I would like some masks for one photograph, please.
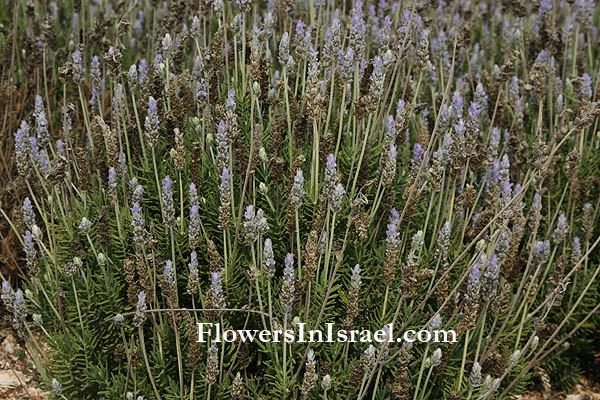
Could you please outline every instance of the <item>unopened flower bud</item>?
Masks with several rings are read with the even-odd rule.
[[[41,314],[33,314],[32,318],[35,324],[41,327],[43,324],[43,322]]]
[[[539,338],[536,334],[532,340],[531,349],[531,351],[534,351],[537,347],[539,343]]]
[[[426,369],[430,367],[431,365],[432,367],[432,361],[431,357],[429,357],[425,359],[423,363],[423,367]]]
[[[441,363],[442,356],[442,352],[440,348],[437,348],[432,355],[431,360],[432,366],[435,367],[439,366]]]
[[[260,96],[261,92],[261,89],[259,83],[256,81],[254,81],[252,86],[253,92],[255,96]]]
[[[510,367],[514,367],[517,363],[519,360],[521,356],[521,351],[519,350],[517,350],[513,352],[509,358],[509,363]]]
[[[261,147],[259,150],[259,157],[261,161],[266,162],[267,162],[267,155],[266,151],[264,147]]]
[[[483,250],[485,247],[486,243],[484,239],[482,239],[478,241],[476,245],[476,251],[479,252],[483,251]]]
[[[104,266],[106,263],[106,258],[104,254],[102,253],[98,253],[97,257],[97,261],[100,266]]]
[[[262,181],[259,185],[259,192],[264,195],[266,195],[268,193],[268,189],[265,183],[263,182]]]

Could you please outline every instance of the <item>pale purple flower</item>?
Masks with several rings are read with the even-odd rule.
[[[270,238],[267,238],[265,241],[263,251],[263,271],[266,277],[271,278],[275,275],[275,267],[276,263],[274,259],[274,255],[272,246],[272,242]]]
[[[361,269],[359,264],[356,264],[351,270],[351,279],[350,283],[351,289],[349,289],[353,292],[358,292],[362,283],[360,273],[361,275]]]
[[[413,148],[413,154],[411,160],[411,168],[414,169],[419,167],[423,161],[423,157],[425,153],[425,149],[423,147],[420,143],[416,143]]]
[[[450,238],[452,227],[452,222],[447,219],[439,232],[437,240],[437,255],[443,258],[447,257],[448,250],[450,243]]]
[[[143,194],[144,190],[142,186],[138,184],[137,179],[138,178],[133,178],[129,181],[129,185],[132,195],[132,202],[137,202],[141,203],[143,199]]]
[[[50,167],[47,154],[44,149],[40,149],[36,154],[32,152],[32,156],[40,173],[44,179],[48,178],[50,174]],[[33,137],[29,140],[34,139]]]
[[[304,179],[303,175],[302,170],[298,169],[295,176],[293,185],[292,185],[290,197],[290,203],[293,207],[298,208],[302,203],[303,196],[307,193],[304,188]]]
[[[20,326],[24,321],[28,314],[28,311],[26,306],[24,297],[23,293],[21,289],[16,290],[12,308],[13,314],[13,322],[17,323]]]
[[[348,47],[346,52],[339,50],[338,55],[338,61],[340,65],[341,71],[341,75],[344,81],[350,84],[353,80],[354,74],[354,60],[355,52],[352,47]]]
[[[274,26],[276,21],[276,15],[273,9],[266,12],[266,13],[263,20],[263,29],[265,37],[269,37],[273,34],[274,30]]]
[[[331,210],[335,213],[340,211],[343,199],[346,192],[342,184],[338,183],[331,191],[329,195],[329,206]]]
[[[35,99],[34,118],[35,116],[37,138],[42,146],[46,145],[49,140],[48,123],[42,97],[40,95],[36,95]]]
[[[26,255],[26,259],[28,267],[32,267],[37,259],[37,251],[35,247],[34,240],[34,235],[28,229],[23,236],[24,247],[23,248]]]
[[[117,175],[116,170],[114,167],[110,167],[108,173],[108,188],[110,193],[116,194],[117,182]]]
[[[65,149],[64,147],[64,143],[61,139],[57,139],[55,143],[55,150],[57,155],[61,157],[66,157]]]
[[[398,231],[399,215],[397,219],[396,216],[395,209],[390,210],[391,214],[390,221],[387,226],[386,237],[386,241],[387,245],[392,249],[398,249],[400,244],[399,238],[400,232]]]
[[[236,108],[236,102],[235,98],[236,92],[233,88],[228,91],[228,94],[226,102],[226,107],[229,111],[234,112],[235,112]]]
[[[130,86],[133,87],[138,83],[138,76],[136,64],[132,64],[129,69],[127,75],[128,81]]]
[[[472,267],[469,273],[468,283],[466,296],[473,301],[478,301],[481,284],[480,280],[481,276],[481,265],[479,259]],[[485,253],[481,255],[485,258]]]
[[[51,387],[53,392],[55,396],[59,397],[63,394],[62,384],[55,378],[52,379]]]
[[[22,207],[23,216],[25,224],[29,229],[32,229],[35,224],[35,214],[31,201],[28,197],[25,197]]]
[[[230,199],[230,178],[229,169],[227,168],[223,168],[222,173],[220,176],[221,183],[220,184],[220,194],[221,204],[229,203]]]
[[[255,242],[259,235],[263,235],[269,229],[266,218],[262,209],[255,210],[253,205],[247,205],[245,213],[245,220],[243,224],[246,240],[250,244]]]
[[[245,233],[246,241],[249,243],[253,243],[257,238],[255,223],[255,211],[253,205],[247,205],[244,215],[245,221],[243,222],[243,226]]]
[[[230,161],[229,139],[228,136],[228,127],[227,123],[222,119],[217,126],[217,131],[215,139],[217,150],[218,164],[220,168],[228,166]]]
[[[589,74],[587,72],[583,74],[582,78],[583,82],[580,91],[580,93],[584,99],[589,100],[591,99],[593,93],[592,92],[592,80]]]
[[[565,214],[561,212],[558,218],[557,226],[554,231],[552,235],[554,242],[558,244],[562,243],[565,239],[569,231],[567,220]]]
[[[366,29],[366,24],[363,18],[363,2],[360,0],[356,0],[351,11],[351,24],[349,36],[349,42],[350,46],[354,49],[355,53],[360,55],[364,54]]]
[[[158,109],[157,102],[151,95],[148,100],[148,113],[145,119],[145,133],[150,147],[155,147],[158,140],[159,130],[159,126]]]
[[[90,73],[92,88],[92,95],[91,104],[93,105],[97,104],[99,93],[101,89],[100,86],[102,78],[102,74],[100,69],[100,65],[99,58],[97,55],[92,56],[91,64]]]
[[[373,63],[373,70],[372,74],[370,78],[370,94],[373,99],[373,101],[378,102],[381,97],[384,83],[384,77],[383,62],[381,56],[375,56]]]
[[[547,239],[546,241],[536,241],[533,247],[533,254],[534,258],[539,264],[543,264],[548,261],[549,256],[550,252],[550,243]]]
[[[4,280],[3,279],[2,286],[2,291],[1,298],[3,302],[8,310],[12,311],[14,306],[15,294],[14,290],[11,287],[8,281]]]
[[[190,208],[190,218],[189,233],[189,237],[190,247],[195,248],[198,244],[200,236],[200,227],[199,208],[198,204],[193,204]]]
[[[481,277],[481,296],[483,300],[491,300],[495,297],[497,293],[499,268],[498,261],[496,254],[492,254],[489,259]]]
[[[86,71],[83,65],[82,55],[80,50],[76,50],[72,55],[71,60],[72,58],[73,70],[73,79],[76,84],[80,84]]]
[[[23,120],[17,130],[13,135],[15,140],[15,156],[18,169],[21,175],[25,174],[27,167],[27,158],[28,144],[29,130],[30,128],[26,121]]]
[[[327,241],[328,238],[327,231],[324,231],[319,242],[319,244],[318,249],[320,254],[322,255],[325,253]]]
[[[337,170],[337,165],[335,157],[333,154],[329,154],[327,158],[325,169],[324,183],[323,192],[328,195],[338,181]]]
[[[194,205],[198,205],[198,197],[197,188],[196,186],[193,182],[189,184],[189,201],[192,206]]]
[[[117,328],[121,328],[123,327],[125,322],[124,317],[122,314],[118,313],[112,319],[113,322]]]
[[[206,105],[206,101],[208,96],[208,93],[206,83],[204,78],[200,78],[199,80],[195,82],[195,91],[194,89],[195,98],[198,103],[198,105],[202,107],[202,106]]]
[[[138,244],[143,244],[145,236],[145,229],[144,227],[145,223],[144,219],[142,215],[142,209],[139,203],[136,200],[131,208],[132,216],[132,220],[131,225],[133,228],[134,241]]]
[[[162,47],[164,54],[168,55],[173,45],[171,35],[167,32],[161,41]]]
[[[284,313],[284,318],[290,320],[291,318],[293,304],[294,292],[294,257],[292,253],[287,253],[285,260],[285,266],[283,276],[283,281],[281,297],[281,303]]]
[[[83,217],[80,222],[79,227],[80,230],[86,235],[90,233],[92,222],[85,217]]]
[[[172,260],[166,260],[163,272],[164,277],[166,281],[171,288],[174,288],[175,284],[175,271]]]
[[[431,331],[435,331],[440,329],[442,325],[442,319],[439,313],[436,313],[433,318],[429,323],[429,328]]]
[[[148,64],[146,59],[142,58],[138,63],[138,69],[137,67],[138,75],[138,81],[140,85],[145,86],[148,82]]]
[[[197,15],[196,14],[193,18],[190,33],[192,37],[196,40],[199,40],[201,36],[201,29],[202,31],[201,25],[199,19]]]
[[[214,307],[218,309],[223,309],[227,307],[222,287],[222,283],[221,278],[218,272],[211,272],[211,283],[210,288],[214,297],[213,296],[214,303]]]
[[[290,53],[290,41],[288,32],[284,32],[282,36],[279,44],[279,48],[278,57],[279,61],[283,66],[285,68],[290,69],[294,67],[295,63]]]
[[[483,383],[482,370],[481,365],[476,361],[475,361],[472,368],[469,378],[469,381],[474,389],[478,387]]]
[[[171,226],[175,223],[175,213],[173,197],[173,182],[168,175],[162,180],[162,189],[161,194],[163,206],[163,211],[164,223]]]
[[[531,207],[533,212],[538,215],[541,213],[542,207],[541,197],[539,193],[540,192],[535,192],[533,200],[532,205]]]
[[[575,12],[575,17],[577,22],[584,25],[592,25],[594,17],[594,10],[595,4],[594,0],[575,0],[574,6]],[[543,0],[545,1],[552,2],[549,0]]]
[[[341,48],[341,24],[339,18],[339,12],[336,11],[331,27],[327,28],[325,32],[325,36],[323,45],[322,58],[323,65],[327,68],[331,66],[335,59],[338,49]]]
[[[394,142],[396,138],[397,133],[396,130],[396,122],[393,116],[389,114],[386,120],[386,124],[385,141],[388,142]]]
[[[143,290],[138,293],[138,301],[136,307],[136,309],[133,320],[134,324],[138,328],[142,326],[146,319],[147,306],[146,301],[146,296]]]
[[[384,182],[388,181],[392,181],[395,175],[397,162],[397,151],[396,146],[393,142],[389,144],[389,147],[384,165],[383,174],[383,178]]]

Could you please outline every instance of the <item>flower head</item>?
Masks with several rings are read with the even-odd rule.
[[[330,209],[334,212],[339,212],[341,209],[343,198],[346,192],[342,184],[338,183],[333,189],[330,193],[329,198],[329,205]]]
[[[293,207],[298,208],[302,203],[302,199],[306,192],[304,188],[304,179],[303,175],[302,170],[298,169],[295,176],[291,191],[290,198],[290,202]]]
[[[556,228],[553,233],[552,237],[555,243],[559,244],[563,242],[568,234],[569,230],[567,219],[564,213],[560,213],[557,224]]]
[[[175,213],[173,197],[173,182],[168,175],[162,180],[162,190],[161,194],[163,206],[163,215],[165,224],[170,226],[175,223]]]
[[[24,221],[26,226],[30,229],[32,229],[35,224],[35,213],[33,209],[32,203],[28,197],[25,197],[22,207]]]
[[[148,100],[148,113],[145,120],[145,132],[147,140],[150,147],[155,147],[158,140],[159,130],[159,126],[158,109],[157,102],[151,95]]]
[[[46,145],[49,140],[48,123],[42,97],[40,95],[36,95],[35,100],[34,116],[35,116],[37,138],[42,146]]]
[[[82,233],[86,234],[86,235],[90,233],[92,222],[85,217],[83,217],[80,222],[79,227],[79,228],[82,232]]]
[[[547,239],[546,241],[536,241],[533,247],[533,254],[534,258],[538,263],[543,264],[548,260],[550,251],[550,243]]]
[[[274,259],[274,255],[272,246],[272,242],[270,238],[267,238],[265,241],[263,251],[263,271],[265,275],[269,278],[273,277],[275,273],[275,267],[276,263]]]
[[[134,316],[133,321],[135,326],[138,327],[142,326],[146,319],[147,306],[146,301],[146,296],[143,290],[138,293],[138,299]]]
[[[294,296],[294,258],[292,253],[287,253],[285,260],[285,265],[283,277],[283,282],[281,296],[281,303],[283,310],[284,314],[284,318],[291,319],[291,315],[292,311]]]

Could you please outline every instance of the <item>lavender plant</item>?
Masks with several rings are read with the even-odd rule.
[[[118,2],[3,2],[0,11],[3,56],[3,94],[33,81],[36,89],[24,105],[8,104],[15,128],[4,136],[14,141],[13,160],[19,193],[19,212],[1,212],[17,239],[22,280],[18,283],[2,275],[2,301],[43,382],[55,398],[219,399],[223,398],[500,399],[524,392],[524,387],[548,380],[566,388],[584,368],[600,306],[598,233],[600,201],[599,68],[599,9],[591,1],[354,1]],[[302,343],[217,341],[213,335],[199,343],[197,323],[220,324],[222,329],[322,329],[382,330],[390,343]],[[401,331],[455,329],[456,343],[395,342]]]

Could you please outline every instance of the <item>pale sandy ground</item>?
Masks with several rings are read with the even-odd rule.
[[[0,356],[0,399],[5,400],[15,400],[19,399],[38,400],[43,400],[50,399],[46,392],[39,388],[39,384],[34,377],[34,368],[33,364],[19,345],[12,332],[9,328],[0,329],[0,350],[2,354]]]

